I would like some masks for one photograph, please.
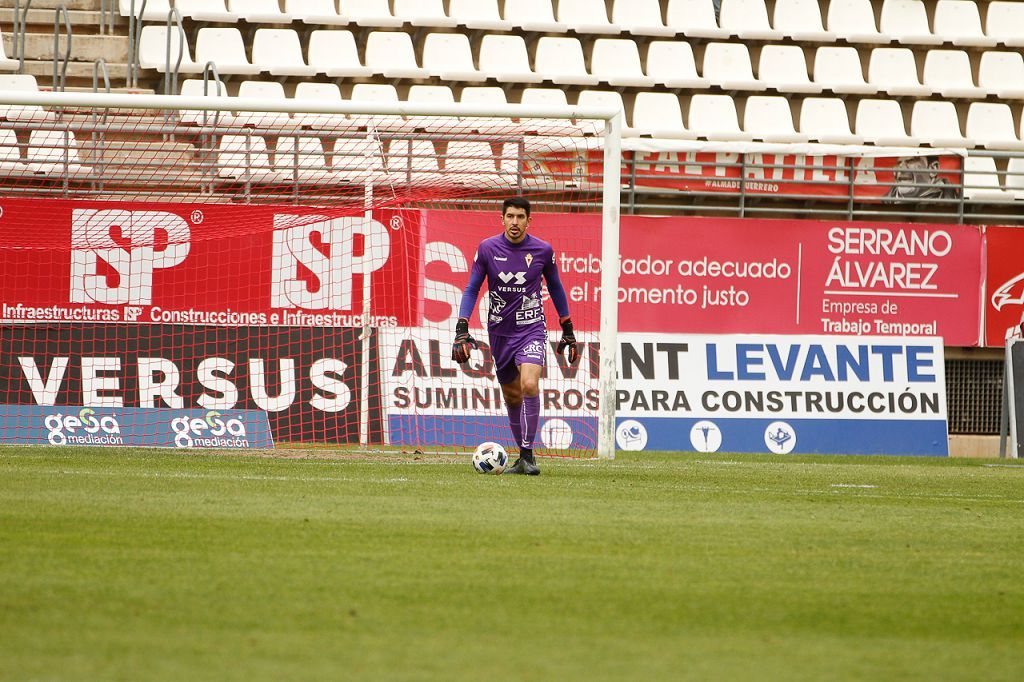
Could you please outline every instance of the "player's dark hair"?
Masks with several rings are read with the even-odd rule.
[[[531,212],[531,207],[530,203],[526,198],[519,196],[513,197],[504,200],[502,208],[502,214],[503,216],[509,207],[513,207],[521,209],[525,211],[527,217],[529,217]]]

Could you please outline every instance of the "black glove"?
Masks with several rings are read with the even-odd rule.
[[[469,332],[468,319],[464,318],[459,318],[456,325],[456,334],[452,349],[452,360],[459,364],[463,364],[469,360],[471,350],[478,347],[477,342],[470,336]]]
[[[556,353],[562,354],[567,348],[568,350],[566,357],[568,364],[572,365],[576,363],[579,357],[577,342],[574,333],[571,318],[566,317],[559,320],[563,331],[562,336],[556,348]]]

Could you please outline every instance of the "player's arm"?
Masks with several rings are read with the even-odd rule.
[[[543,272],[552,301],[559,316],[559,320],[562,331],[562,336],[555,350],[560,354],[566,351],[566,358],[569,364],[575,364],[579,357],[577,344],[570,315],[567,297],[561,281],[553,252],[552,257],[547,261]]]
[[[483,257],[479,257],[479,250],[472,266],[469,281],[463,293],[459,310],[459,316],[455,330],[456,334],[452,350],[452,360],[460,364],[467,362],[472,349],[477,347],[477,343],[469,333],[469,320],[477,301],[486,273]]]

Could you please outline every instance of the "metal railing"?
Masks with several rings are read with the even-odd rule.
[[[15,48],[19,64],[19,73],[24,73],[24,66],[26,50],[27,20],[27,16],[33,0],[26,0],[25,7],[22,9],[20,0],[15,0],[14,19],[14,34],[12,37],[12,44]]]
[[[71,56],[73,37],[73,31],[68,10],[65,3],[61,3],[54,11],[53,51],[52,92],[63,92],[66,87],[66,75]],[[59,44],[61,33],[60,19],[63,17],[66,34],[66,43],[63,58],[59,58]]]

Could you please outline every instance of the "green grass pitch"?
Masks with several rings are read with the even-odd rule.
[[[1024,664],[1024,467],[989,462],[893,458],[624,454],[613,462],[544,460],[541,478],[476,476],[466,458],[284,458],[133,450],[0,448],[0,680],[648,680],[1022,680]]]

